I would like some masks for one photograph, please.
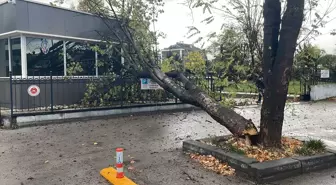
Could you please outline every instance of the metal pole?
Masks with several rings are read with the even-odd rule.
[[[12,51],[11,53],[12,48],[11,41],[11,37],[9,37],[8,40],[8,52],[9,66],[9,71],[12,71],[12,53],[11,55]]]
[[[11,109],[11,121],[13,118],[13,87],[11,86],[13,86],[12,71],[9,72],[10,78],[10,95]]]
[[[22,35],[21,36],[21,63],[21,74],[23,78],[28,78],[27,65],[27,60],[26,45],[26,36]]]
[[[54,104],[53,99],[53,80],[52,71],[50,71],[50,89],[51,87],[50,92],[51,104],[50,102],[51,106],[51,112],[53,112],[53,108]]]
[[[95,75],[97,78],[99,73],[98,66],[98,53],[99,52],[95,51]]]
[[[122,78],[122,72],[120,77],[119,77],[121,81],[122,79],[122,82],[120,88],[120,98],[121,102],[119,103],[121,103],[121,107],[123,107],[124,103],[124,93],[123,89],[125,88],[125,79]]]
[[[66,42],[64,40],[63,43],[63,55],[64,69],[64,76],[67,76],[67,59],[66,52],[67,54],[66,48],[67,50],[66,46]]]

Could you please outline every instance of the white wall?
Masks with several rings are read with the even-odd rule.
[[[315,85],[311,86],[310,97],[311,95],[311,100],[313,100],[313,101],[326,99],[332,97],[336,97],[336,84],[318,84],[320,85]]]

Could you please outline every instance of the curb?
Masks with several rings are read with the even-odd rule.
[[[2,121],[4,129],[12,129],[25,127],[38,126],[52,124],[57,124],[70,122],[75,121],[82,121],[102,119],[124,116],[139,115],[143,115],[163,113],[167,112],[170,113],[176,112],[197,110],[197,108],[191,105],[185,104],[174,104],[172,105],[165,105],[155,106],[141,107],[131,108],[117,109],[103,110],[99,110],[80,112],[56,112],[48,114],[35,115],[29,116],[17,116],[12,119],[8,116],[2,117]]]
[[[236,98],[257,98],[258,96],[258,94],[256,93],[248,93],[240,92],[236,92]],[[296,98],[298,98],[301,96],[299,95],[294,95],[290,94],[288,95],[287,96],[287,100],[292,100]],[[229,92],[222,92],[222,94],[227,95],[233,94]]]
[[[205,144],[198,141],[193,140],[183,141],[183,151],[188,152],[192,152],[197,153],[203,155],[211,155],[223,162],[226,162],[235,169],[237,173],[259,183],[267,183],[303,174],[336,166],[336,151],[331,150],[327,150],[327,153],[311,156],[305,156],[285,158],[277,160],[263,162],[259,162],[254,159],[232,152],[225,151],[217,147]]]

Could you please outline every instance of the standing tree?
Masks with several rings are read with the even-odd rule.
[[[322,56],[319,58],[319,64],[320,64],[325,68],[326,68],[330,70],[334,73],[336,72],[336,55],[331,54],[327,54]]]
[[[297,44],[305,40],[312,38],[319,33],[318,28],[323,27],[328,21],[329,15],[335,8],[333,0],[325,0],[321,3],[316,0],[289,0],[285,1],[275,0],[228,0],[223,4],[217,5],[223,1],[212,0],[202,0],[196,1],[190,0],[187,6],[194,8],[203,7],[203,12],[208,12],[212,15],[211,10],[223,13],[224,17],[235,22],[245,34],[249,44],[249,48],[256,48],[252,53],[261,53],[263,73],[266,87],[263,105],[261,111],[260,134],[260,141],[265,146],[280,146],[281,142],[282,128],[284,116],[284,109],[288,90],[289,78],[293,64],[293,57]],[[322,4],[327,5],[324,12],[320,12],[317,7]],[[262,46],[262,51],[256,47],[252,46]],[[258,43],[261,37],[262,43]],[[253,61],[253,57],[251,57],[250,61]],[[263,31],[260,27],[263,27]]]
[[[105,7],[104,4],[104,0],[79,0],[78,2],[77,9],[81,11],[92,13],[103,13],[105,14],[109,12],[104,8],[101,7]],[[96,8],[99,7],[101,8]]]
[[[250,60],[249,54],[248,43],[244,38],[243,33],[237,32],[235,28],[225,28],[222,34],[218,35],[216,40],[212,42],[208,49],[214,56],[214,60],[210,64],[215,68],[214,70],[219,78],[228,78],[229,81],[239,82],[250,78],[254,72],[254,68],[250,66],[255,64]]]
[[[265,84],[265,94],[261,112],[260,133],[260,138],[264,146],[280,146],[281,144],[282,129],[284,117],[284,110],[287,97],[289,79],[293,63],[293,59],[296,48],[297,41],[303,21],[304,15],[304,0],[287,0],[286,9],[281,20],[281,4],[280,0],[266,0],[264,6],[264,38],[263,42],[264,46],[263,53],[263,72]]]

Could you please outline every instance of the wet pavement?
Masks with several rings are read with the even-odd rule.
[[[132,116],[102,120],[97,120],[27,128],[15,130],[0,130],[0,185],[94,185],[98,184],[107,185],[108,183],[100,176],[99,171],[103,168],[114,163],[115,148],[120,147],[125,148],[124,157],[126,169],[130,166],[130,157],[134,157],[136,163],[132,164],[133,171],[125,173],[140,185],[211,185],[234,184],[248,185],[253,183],[237,177],[225,177],[204,169],[184,155],[181,150],[182,140],[203,138],[215,135],[229,134],[227,130],[214,121],[203,111],[194,111],[192,112],[170,113],[155,115]],[[301,103],[289,104],[286,109],[284,129],[284,134],[291,136],[308,136],[323,139],[331,145],[336,143],[336,102],[321,102],[313,104]],[[321,172],[304,175],[271,184],[283,185],[291,184],[304,185],[322,184],[327,185],[336,184],[335,174],[336,168]],[[241,114],[257,123],[259,119],[260,106],[252,106],[236,109]]]

